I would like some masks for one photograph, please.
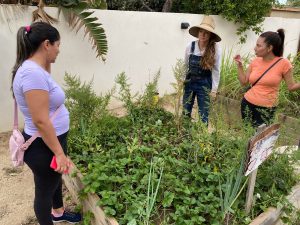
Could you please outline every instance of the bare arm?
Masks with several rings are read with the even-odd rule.
[[[243,64],[241,60],[241,59],[240,55],[236,55],[234,58],[235,61],[237,65],[238,73],[238,78],[240,82],[241,85],[243,86],[249,83],[249,79],[250,73],[251,72],[249,66],[244,72]]]
[[[43,140],[50,149],[55,155],[57,159],[57,164],[58,166],[56,172],[63,172],[69,166],[69,162],[65,155],[56,135],[56,133],[52,123],[49,117],[49,95],[47,91],[41,90],[31,90],[26,92],[25,93],[25,99],[32,117],[33,122],[37,128]]]
[[[299,81],[298,83],[295,82],[292,73],[293,75],[292,70],[291,68],[290,71],[289,69],[285,75],[284,73],[284,78],[285,82],[287,85],[289,91],[295,91],[300,89],[300,85]]]

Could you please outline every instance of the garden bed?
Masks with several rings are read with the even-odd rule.
[[[245,194],[243,189],[246,179],[243,174],[246,146],[253,130],[244,129],[240,127],[233,128],[225,122],[220,112],[224,107],[220,104],[215,106],[222,108],[211,113],[212,130],[208,130],[201,122],[192,123],[181,118],[175,108],[174,114],[167,111],[153,101],[157,83],[148,84],[144,94],[133,99],[125,76],[121,74],[117,79],[120,86],[119,94],[127,113],[124,117],[116,117],[106,109],[110,98],[106,96],[98,97],[86,85],[80,86],[78,82],[69,81],[74,87],[66,91],[71,118],[71,126],[69,142],[69,148],[72,159],[82,174],[79,180],[83,183],[78,185],[78,178],[71,182],[85,195],[98,195],[98,200],[82,204],[85,211],[98,205],[104,210],[98,213],[102,224],[109,223],[104,213],[110,217],[115,217],[120,224],[183,224],[196,225],[200,224],[219,225],[226,219],[227,224],[236,225],[249,224],[251,217],[244,214]],[[261,167],[258,173],[257,186],[255,190],[261,194],[261,199],[256,199],[256,204],[251,214],[255,216],[262,212],[265,208],[276,204],[281,198],[289,193],[291,187],[296,183],[291,166],[288,165],[289,158],[272,156]],[[229,105],[227,115],[231,116],[230,109]],[[180,96],[176,95],[178,99],[174,102],[179,102]]]
[[[98,205],[100,198],[95,194],[87,194],[85,198],[80,198],[78,193],[82,192],[84,186],[81,180],[83,176],[76,167],[77,166],[73,165],[73,173],[69,175],[63,175],[63,180],[65,185],[69,191],[72,198],[76,203],[82,205],[84,214],[88,213],[92,213],[93,217],[91,219],[91,225],[119,225],[117,221],[113,218],[106,217],[106,216],[102,209]],[[283,212],[282,208],[275,209],[277,208],[270,207],[263,213],[253,220],[249,225],[279,225],[283,224],[280,219]],[[294,205],[296,209],[300,210],[300,183],[293,188],[293,189],[290,195],[286,198]]]

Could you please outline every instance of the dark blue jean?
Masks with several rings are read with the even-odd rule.
[[[204,123],[208,124],[208,119],[210,103],[210,97],[209,95],[211,91],[212,85],[212,78],[210,77],[205,77],[202,79],[195,79],[191,78],[190,80],[187,80],[184,88],[183,103],[183,115],[186,116],[191,117],[191,114],[195,99],[197,97],[198,108],[198,112],[201,119]]]
[[[249,102],[244,98],[243,97],[241,104],[241,112],[242,118],[245,123],[249,123],[255,128],[263,124],[269,125],[273,123],[274,118],[276,110],[276,107],[263,107],[255,105]]]

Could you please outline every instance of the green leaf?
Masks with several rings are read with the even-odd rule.
[[[137,223],[135,219],[133,219],[128,223],[126,224],[128,225],[136,225]]]
[[[164,198],[162,202],[163,207],[170,207],[172,203],[175,196],[175,194],[171,192],[167,191],[165,191],[164,194]]]

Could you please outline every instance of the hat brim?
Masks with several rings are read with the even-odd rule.
[[[210,33],[214,34],[215,38],[214,37],[215,41],[216,42],[220,42],[222,40],[220,36],[213,30],[206,26],[196,25],[198,26],[194,26],[189,29],[189,33],[193,36],[197,38],[198,38],[198,34],[200,29],[203,29],[210,32]]]

